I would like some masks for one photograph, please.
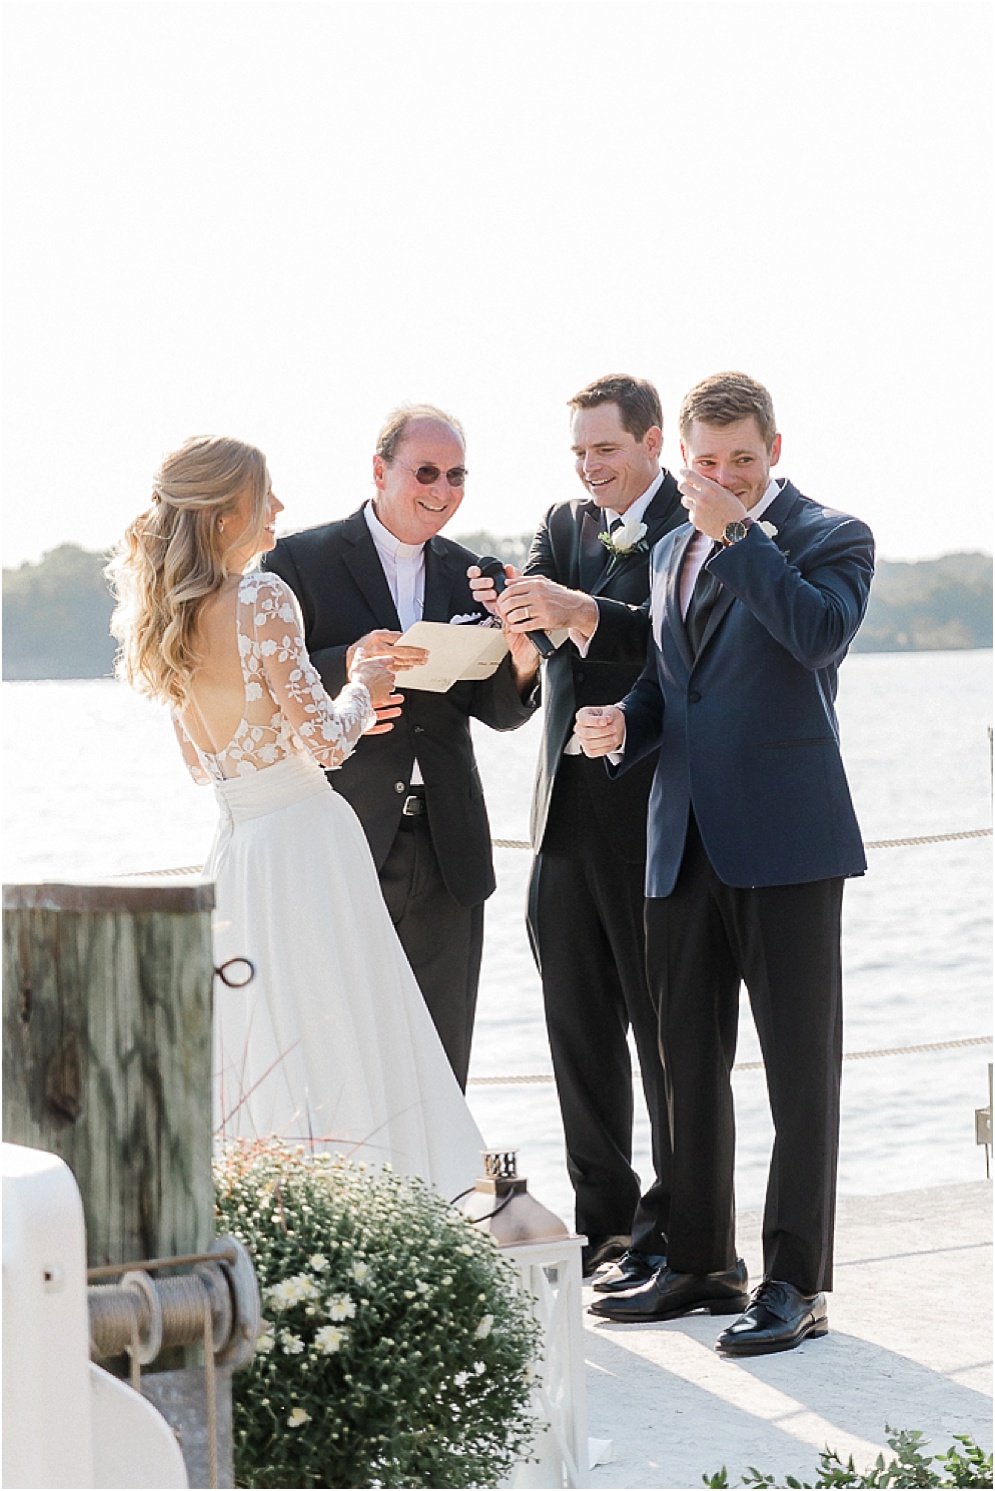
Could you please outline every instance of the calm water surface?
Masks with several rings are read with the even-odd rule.
[[[5,790],[3,861],[4,881],[94,877],[201,863],[216,817],[212,793],[194,786],[181,762],[166,715],[111,681],[3,684]],[[991,1031],[991,839],[870,851],[868,876],[848,883],[844,902],[845,1048],[850,1053],[972,1037]],[[965,653],[853,656],[843,668],[839,707],[845,759],[865,839],[876,840],[986,827],[991,821],[992,654]],[[840,1193],[872,1193],[983,1177],[984,1155],[973,1143],[973,1109],[986,1101],[990,1045],[845,1063]],[[549,1073],[539,987],[525,938],[523,912],[530,855],[521,850],[496,850],[498,889],[490,902],[472,1076]],[[552,1085],[471,1087],[471,1104],[489,1144],[518,1148],[521,1168],[545,1203],[569,1218],[570,1192],[562,1166],[562,1134]],[[535,721],[508,736],[475,730],[494,837],[524,839],[540,725]],[[762,1071],[736,1073],[738,1143],[737,1194],[742,1207],[760,1205],[771,1139]],[[745,996],[738,1060],[754,1062],[759,1054]],[[637,1164],[647,1165],[649,1132],[642,1112],[637,1119]]]

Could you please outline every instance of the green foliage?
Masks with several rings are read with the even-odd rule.
[[[529,552],[533,536],[532,532],[511,536],[499,536],[484,530],[454,535],[454,540],[479,555],[492,555],[519,568],[523,567]]]
[[[856,651],[917,651],[991,647],[993,619],[992,557],[979,553],[958,553],[916,563],[878,562],[865,618],[852,647]]]
[[[78,678],[109,676],[116,647],[108,631],[113,600],[102,572],[107,558],[67,543],[45,555],[41,563],[3,571],[3,678],[8,679]],[[937,650],[990,647],[992,643],[992,560],[981,553],[962,553],[916,563],[879,561],[864,622],[852,646],[855,652]],[[459,535],[457,540],[478,554],[490,553],[520,568],[525,564],[532,534],[502,537],[483,530]]]
[[[8,679],[58,679],[98,677],[111,675],[116,646],[108,628],[114,603],[103,572],[108,557],[67,543],[47,554],[39,565],[24,564],[17,570],[3,571],[3,678]]]
[[[266,1320],[252,1364],[233,1376],[235,1480],[237,1485],[264,1487],[469,1487],[496,1485],[528,1450],[535,1425],[529,1411],[531,1374],[541,1334],[514,1272],[490,1241],[424,1183],[329,1156],[312,1157],[263,1144],[229,1149],[215,1167],[217,1232],[241,1238],[256,1267]]]
[[[844,1463],[836,1452],[826,1447],[819,1457],[819,1476],[814,1482],[801,1482],[789,1475],[782,1480],[750,1466],[743,1476],[742,1485],[757,1488],[783,1486],[790,1488],[993,1487],[993,1455],[985,1452],[968,1435],[954,1435],[956,1444],[935,1458],[924,1453],[928,1442],[920,1430],[893,1430],[886,1424],[887,1441],[895,1457],[886,1463],[883,1455],[879,1454],[872,1469],[863,1473],[857,1471],[852,1456]],[[703,1475],[702,1482],[707,1487],[728,1488],[727,1470],[725,1466],[710,1477]]]

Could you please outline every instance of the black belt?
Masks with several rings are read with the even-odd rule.
[[[405,798],[401,809],[402,817],[413,818],[425,815],[427,811],[427,807],[423,788],[414,788]]]

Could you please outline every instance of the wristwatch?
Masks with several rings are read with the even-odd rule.
[[[724,546],[729,547],[745,538],[749,528],[753,526],[754,520],[747,515],[744,519],[732,521],[726,525],[721,539]]]

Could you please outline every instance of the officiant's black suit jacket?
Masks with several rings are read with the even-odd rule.
[[[483,902],[495,888],[488,818],[470,734],[471,716],[498,730],[515,728],[530,716],[533,706],[521,700],[507,659],[489,680],[457,683],[445,694],[411,690],[391,732],[361,738],[353,755],[329,777],[335,788],[350,802],[364,826],[378,870],[383,866],[397,832],[416,754],[422,772],[432,839],[446,886],[458,905],[469,907]],[[306,647],[328,693],[334,697],[347,681],[346,652],[362,636],[376,629],[402,630],[387,581],[362,509],[347,518],[282,538],[263,564],[286,580],[299,599],[303,614]],[[447,622],[455,615],[484,614],[471,594],[465,570],[479,557],[450,539],[435,535],[426,545],[424,620]]]
[[[588,593],[596,599],[600,620],[586,658],[568,641],[547,662],[543,678],[544,730],[532,809],[531,832],[534,850],[540,851],[557,775],[578,708],[618,701],[630,690],[644,667],[649,636],[649,550],[666,533],[686,520],[675,478],[664,471],[664,480],[645,512],[647,549],[612,563],[600,538],[601,514],[595,503],[583,499],[556,504],[548,511],[535,536],[525,568],[526,574],[541,574],[565,586]],[[597,831],[610,838],[619,853],[629,862],[645,861],[647,806],[655,762],[646,760],[617,781],[610,780],[601,761],[589,762],[588,784],[597,817]]]

